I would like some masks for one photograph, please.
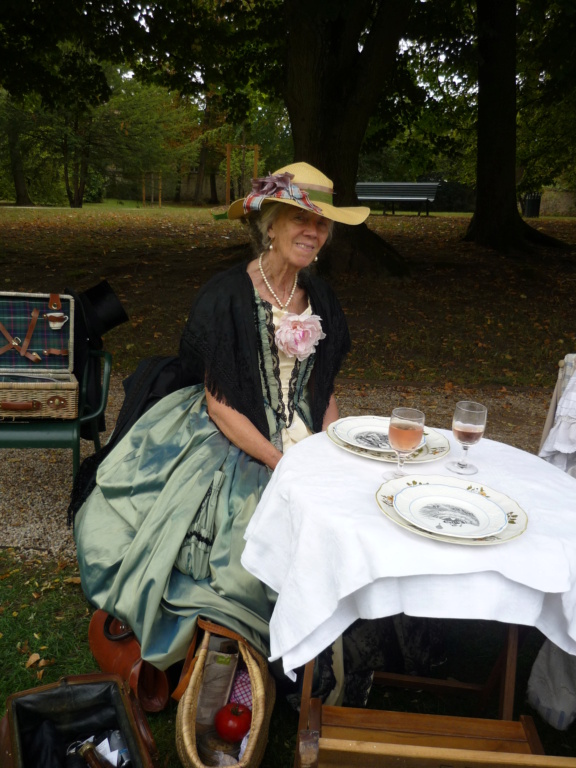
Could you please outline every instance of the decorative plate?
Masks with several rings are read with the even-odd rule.
[[[491,499],[467,489],[440,484],[429,484],[406,487],[394,495],[394,508],[408,522],[430,532],[438,532],[458,538],[482,538],[499,533],[506,527],[508,520],[504,510]]]
[[[334,423],[334,431],[338,438],[347,444],[357,448],[379,452],[385,452],[395,454],[388,440],[389,417],[367,416],[343,418]]]
[[[424,427],[424,444],[406,459],[406,463],[420,463],[434,461],[445,457],[450,452],[450,444],[447,438],[434,430]],[[340,422],[335,422],[328,427],[327,432],[328,437],[339,447],[355,455],[379,461],[396,463],[396,454],[390,450],[386,451],[382,449],[377,450],[358,447],[350,444],[341,439],[335,431],[335,426]],[[385,419],[388,423],[390,419]]]
[[[493,489],[473,483],[466,479],[439,476],[411,475],[404,478],[397,478],[384,483],[376,493],[376,500],[380,509],[388,519],[408,531],[440,542],[472,546],[484,546],[504,543],[518,537],[527,529],[528,518],[526,513],[514,500],[502,493]],[[394,506],[394,497],[407,488],[421,486],[433,486],[439,484],[477,494],[482,497],[491,500],[503,510],[507,518],[507,524],[505,528],[497,533],[480,538],[467,538],[450,535],[437,531],[425,530],[409,522],[397,512]]]

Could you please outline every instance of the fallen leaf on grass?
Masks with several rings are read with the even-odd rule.
[[[32,666],[37,663],[40,659],[40,655],[38,653],[34,653],[32,654],[31,654],[27,661],[25,665],[26,669]]]
[[[38,665],[39,668],[43,668],[47,666],[50,666],[56,663],[54,658],[52,659],[41,659]]]
[[[20,569],[14,569],[12,570],[0,575],[0,580],[2,580],[6,579],[15,574],[19,572]]]
[[[81,584],[81,578],[79,577],[68,577],[63,580],[63,583],[77,584]]]

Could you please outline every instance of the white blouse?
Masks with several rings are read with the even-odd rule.
[[[289,427],[282,429],[283,452],[285,452],[291,447],[304,438],[313,434],[298,414],[294,412],[292,423]],[[284,403],[288,403],[289,384],[295,362],[295,357],[289,357],[279,349],[278,351],[280,370],[280,378]],[[286,312],[272,305],[273,315],[273,322],[276,329]],[[309,303],[303,314],[311,315],[313,311]]]

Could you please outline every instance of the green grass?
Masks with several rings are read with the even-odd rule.
[[[88,626],[93,610],[83,595],[79,582],[79,574],[76,565],[59,563],[42,555],[23,555],[14,550],[0,548],[0,689],[0,717],[4,715],[7,696],[13,693],[56,682],[62,677],[99,671],[87,642]],[[262,768],[282,768],[290,766],[295,746],[297,715],[284,700],[278,700],[270,733],[270,747]],[[166,710],[160,713],[149,713],[147,718],[161,756],[161,768],[180,768],[175,742],[176,702],[171,700]]]
[[[0,654],[3,673],[0,679],[0,699],[3,706],[7,696],[12,692],[55,681],[65,674],[87,672],[94,669],[94,663],[86,642],[88,624],[92,612],[80,588],[77,567],[60,564],[42,555],[26,556],[10,549],[0,549]],[[28,666],[31,659],[36,661]]]

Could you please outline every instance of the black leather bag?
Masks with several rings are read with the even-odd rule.
[[[71,756],[65,757],[68,747],[100,732],[119,729],[130,754],[133,768],[156,768],[159,764],[157,749],[144,714],[127,685],[119,676],[95,673],[61,678],[58,682],[13,694],[8,697],[6,714],[0,722],[0,767],[5,768],[50,768],[54,765],[70,765]]]

